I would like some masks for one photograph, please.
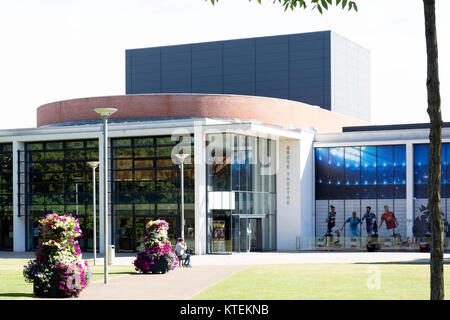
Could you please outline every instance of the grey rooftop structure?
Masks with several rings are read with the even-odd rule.
[[[187,93],[234,94],[280,98],[298,101],[367,121],[371,119],[370,94],[370,55],[368,50],[331,31],[315,32],[241,39],[134,49],[126,50],[126,94],[161,93]]]

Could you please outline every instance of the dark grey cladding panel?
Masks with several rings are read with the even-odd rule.
[[[323,68],[325,64],[323,60],[324,59],[318,59],[317,56],[321,57],[321,55],[313,55],[312,57],[310,56],[299,56],[298,58],[292,59],[292,57],[289,61],[289,64],[290,70],[294,72],[303,70],[304,69],[320,68],[321,69]]]
[[[127,93],[132,91],[133,90],[132,87],[132,61],[131,57],[132,55],[132,51],[128,50],[126,50],[125,58],[126,70],[126,91]]]
[[[296,86],[298,87],[290,87],[290,95],[295,96],[322,96],[326,94],[326,93],[330,91],[329,87],[318,86],[312,87],[300,86]]]
[[[290,40],[293,41],[299,41],[297,40],[303,41],[305,40],[310,41],[319,39],[320,40],[321,39],[328,34],[328,38],[329,37],[330,31],[323,31],[319,32],[312,32],[296,34],[289,35]]]
[[[331,106],[329,107],[323,107],[323,105],[328,101],[326,100],[331,100],[331,97],[327,98],[324,97],[326,96],[320,95],[318,96],[293,96],[289,99],[292,100],[297,101],[308,104],[318,106],[320,106],[325,109],[330,110],[331,110]]]
[[[238,48],[242,48],[249,47],[254,48],[255,44],[255,38],[251,38],[247,39],[243,39],[229,40],[222,41],[224,50],[227,50],[238,47]]]
[[[215,93],[255,95],[288,99],[310,103],[330,109],[330,31],[301,34],[242,39],[162,47],[127,50],[126,59],[126,89],[128,93]]]
[[[429,129],[431,124],[427,123],[412,123],[410,124],[403,124],[385,125],[359,126],[347,127],[343,127],[342,132],[349,132],[370,131],[374,131],[397,130],[404,130],[425,129]],[[450,128],[450,122],[443,122],[443,128]]]

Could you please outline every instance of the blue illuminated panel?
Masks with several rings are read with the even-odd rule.
[[[376,158],[377,152],[376,147],[373,146],[361,147],[361,180],[362,184],[361,193],[361,199],[373,199],[377,198],[376,188],[377,182],[377,171],[376,167],[377,163]]]
[[[406,146],[402,145],[394,146],[394,161],[393,165],[394,177],[394,198],[406,198]]]
[[[450,145],[446,144],[444,144],[446,147],[445,152],[446,158],[444,162],[443,161],[443,166],[445,166],[445,173],[446,171],[445,178],[445,184],[448,185],[450,184]],[[450,187],[447,186],[445,195],[441,195],[442,197],[449,198],[450,196]]]
[[[329,148],[329,181],[332,183],[329,183],[329,189],[328,191],[330,196],[334,199],[344,199],[345,195],[344,188],[344,148]]]
[[[414,147],[414,197],[420,199],[424,199],[428,198],[428,180],[429,182],[428,174],[429,148],[429,144],[416,144]],[[450,159],[450,144],[446,143],[442,143],[441,174],[441,197],[446,198],[450,197],[450,189],[448,185],[450,182],[450,167],[449,163]]]
[[[403,145],[399,145],[391,146],[364,146],[321,148],[315,148],[316,200],[359,199],[402,199],[406,197],[406,147]]]
[[[377,188],[378,198],[385,199],[393,199],[393,146],[378,146],[377,149]]]
[[[344,151],[345,155],[345,191],[344,193],[345,199],[360,199],[360,188],[361,169],[360,171],[361,152],[360,147],[346,147]]]
[[[331,180],[329,180],[329,176],[328,172],[329,166],[328,154],[329,152],[328,148],[315,148],[315,164],[316,180],[316,184],[315,193],[316,199],[320,200],[327,199],[328,191],[328,185],[331,184]]]

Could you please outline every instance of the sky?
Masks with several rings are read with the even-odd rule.
[[[371,58],[371,91],[372,123],[377,124],[428,122],[426,87],[426,53],[424,29],[423,0],[357,0],[358,12],[333,8],[322,15],[310,8],[285,12],[278,3],[273,4],[273,0],[262,0],[262,6],[254,0],[221,0],[214,6],[207,0],[0,0],[0,129],[36,127],[36,109],[41,105],[55,101],[85,97],[125,94],[125,49],[137,48],[317,31],[331,30],[370,50]],[[450,121],[450,0],[436,0],[440,78],[443,121]]]

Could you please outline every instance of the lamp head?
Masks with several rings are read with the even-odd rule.
[[[94,168],[94,169],[101,163],[98,161],[91,161],[87,162],[87,163],[90,168]]]
[[[93,110],[101,116],[101,117],[106,118],[110,117],[113,113],[114,113],[119,109],[113,108],[97,108]]]
[[[180,163],[183,163],[185,159],[189,157],[191,155],[189,154],[175,154],[174,156],[178,159]]]

